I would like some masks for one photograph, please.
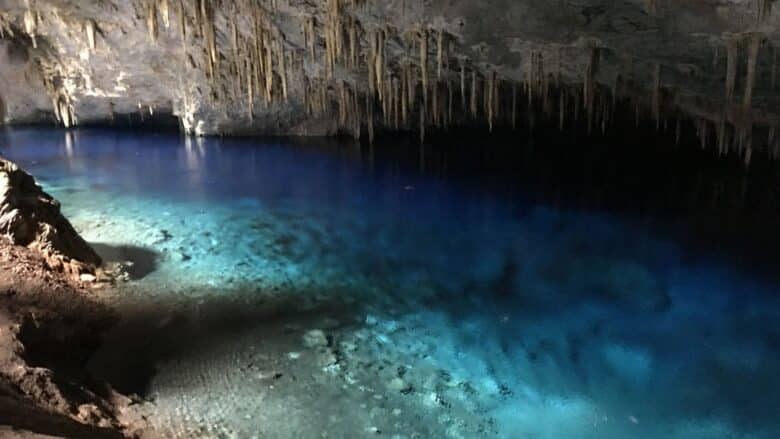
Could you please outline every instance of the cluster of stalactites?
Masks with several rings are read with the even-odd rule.
[[[726,51],[727,55],[726,66],[725,99],[727,109],[732,109],[734,102],[734,95],[739,59],[739,44],[746,40],[747,46],[745,85],[741,103],[733,113],[733,143],[736,147],[734,149],[744,155],[745,162],[749,164],[752,156],[752,140],[753,124],[751,116],[752,112],[752,103],[757,72],[757,61],[761,44],[765,38],[757,32],[739,37],[729,37],[726,41]],[[728,134],[725,115],[721,115],[720,119],[717,123],[717,152],[722,154],[728,151],[726,138]],[[772,52],[771,90],[775,90],[776,72],[775,48]],[[706,122],[700,122],[699,136],[703,144],[707,143],[707,135]]]
[[[0,39],[3,39],[7,37],[12,38],[16,35],[13,30],[12,21],[4,14],[0,12]]]
[[[327,0],[326,4],[323,34],[325,50],[323,63],[326,70],[326,75],[330,80],[334,77],[337,67],[340,65],[349,70],[357,69],[359,64],[361,27],[356,17],[349,12],[356,8],[365,6],[366,0]],[[317,44],[315,27],[317,20],[313,17],[309,17],[306,22],[304,28],[305,40],[311,61],[315,61],[315,48]]]
[[[25,0],[26,7],[23,18],[24,27],[25,31],[30,38],[34,48],[37,48],[37,32],[40,21],[40,17],[38,13],[34,8],[31,0]]]
[[[442,29],[423,26],[403,34],[388,26],[365,28],[354,10],[366,2],[355,0],[326,0],[322,15],[314,14],[303,18],[303,47],[291,46],[269,16],[279,6],[272,0],[247,0],[234,3],[232,8],[217,8],[213,0],[195,0],[195,7],[185,6],[185,0],[178,0],[179,24],[185,51],[193,39],[201,42],[214,99],[245,103],[251,119],[258,101],[262,99],[267,106],[277,100],[288,101],[288,85],[292,75],[299,75],[303,89],[303,107],[309,116],[336,119],[342,130],[359,138],[365,131],[373,142],[377,123],[387,129],[418,131],[423,142],[428,128],[447,129],[456,121],[484,123],[490,131],[501,123],[516,128],[521,105],[517,102],[520,92],[525,93],[527,123],[532,129],[540,114],[548,118],[556,117],[561,131],[569,120],[576,124],[584,114],[588,129],[599,125],[603,133],[613,121],[621,75],[617,76],[611,91],[595,81],[600,53],[596,48],[588,49],[581,87],[566,87],[561,84],[561,52],[557,52],[557,72],[554,52],[533,52],[525,64],[525,78],[519,82],[502,77],[492,66],[476,66],[464,57],[458,57],[455,67],[450,62],[452,38]],[[750,160],[752,126],[749,117],[755,79],[756,58],[761,39],[754,37],[749,40],[747,72],[739,122],[730,129],[724,116],[714,130],[708,128],[710,122],[696,121],[697,133],[705,146],[714,137],[720,153],[727,152],[732,144]],[[651,68],[652,87],[649,101],[627,96],[635,107],[637,125],[646,104],[658,130],[669,122],[661,115],[678,112],[665,105],[661,65],[656,63]],[[726,43],[726,101],[732,103],[736,83],[739,39],[731,39]],[[170,27],[168,1],[146,0],[148,13],[155,15],[147,20],[151,38],[158,36],[157,22]],[[218,48],[214,21],[216,10],[225,11],[230,47]],[[305,57],[314,65],[321,62],[325,69],[316,76],[304,68]],[[355,74],[366,75],[365,86],[355,79]],[[678,120],[675,136],[679,139],[681,126]]]
[[[776,0],[754,0],[756,5],[757,17],[759,23],[764,21],[771,15],[773,3]]]
[[[178,26],[185,55],[182,59],[187,60],[186,54],[191,51],[203,52],[203,64],[190,64],[190,66],[204,71],[210,82],[212,103],[231,103],[247,109],[246,114],[250,119],[254,117],[256,105],[262,100],[266,108],[277,99],[287,102],[290,76],[294,67],[303,72],[302,58],[295,49],[288,45],[284,36],[269,17],[279,6],[275,0],[244,0],[234,2],[229,6],[216,0],[196,0],[192,1],[178,0],[178,10],[170,11],[168,0],[145,0],[150,37],[156,39],[158,34],[157,24],[160,20],[168,28],[171,24],[170,14],[178,14]],[[224,15],[228,28],[229,46],[221,47],[217,37],[216,27],[217,11]],[[307,27],[313,35],[313,22]],[[311,42],[310,47],[312,51],[315,43]]]
[[[68,94],[60,87],[59,88],[54,84],[62,81],[55,80],[56,77],[61,76],[58,72],[54,71],[55,68],[51,66],[42,66],[42,70],[50,70],[49,74],[44,75],[44,85],[52,101],[52,105],[54,116],[56,121],[66,128],[69,128],[76,125],[78,121],[73,103]]]

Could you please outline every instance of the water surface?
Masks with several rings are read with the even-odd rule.
[[[464,149],[371,148],[330,142],[238,139],[186,139],[174,134],[100,130],[19,129],[0,135],[0,153],[24,166],[58,200],[76,227],[107,259],[127,263],[132,279],[121,288],[134,298],[125,324],[112,337],[126,345],[106,349],[94,362],[120,390],[139,392],[151,401],[153,424],[170,437],[361,437],[378,431],[391,437],[780,438],[776,411],[780,404],[780,303],[770,247],[777,240],[775,191],[728,168],[706,171],[670,166],[665,174],[615,165],[605,174],[605,156],[587,161],[535,152],[488,158],[484,144]],[[306,346],[305,333],[322,329],[328,342]]]

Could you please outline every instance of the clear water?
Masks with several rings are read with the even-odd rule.
[[[780,326],[780,291],[777,280],[753,264],[739,264],[752,250],[718,252],[682,237],[694,230],[664,228],[672,216],[654,211],[574,209],[534,197],[534,187],[510,184],[494,175],[463,175],[439,172],[440,164],[387,160],[350,145],[295,145],[290,142],[231,139],[183,139],[174,134],[26,129],[0,135],[0,153],[25,167],[58,199],[76,228],[110,260],[132,262],[132,280],[120,287],[128,321],[113,336],[120,346],[106,349],[103,372],[122,390],[142,392],[149,401],[147,414],[160,434],[170,437],[359,437],[381,433],[390,437],[610,438],[780,438]],[[306,347],[301,337],[311,329],[323,329],[330,346]],[[131,363],[133,379],[122,376]]]

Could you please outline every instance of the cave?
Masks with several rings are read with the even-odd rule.
[[[780,438],[780,325],[780,83],[780,5],[767,0],[0,0],[0,438],[360,438]]]

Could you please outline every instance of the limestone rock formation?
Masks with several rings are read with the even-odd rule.
[[[690,131],[717,154],[736,153],[748,161],[754,148],[776,156],[780,150],[776,128],[780,123],[780,95],[777,82],[777,48],[780,44],[780,10],[773,0],[728,0],[708,1],[646,0],[380,0],[0,0],[0,61],[0,97],[7,121],[54,120],[65,126],[124,119],[142,120],[163,115],[177,117],[184,132],[195,134],[345,134],[371,139],[377,131],[437,132],[456,126],[531,128],[544,119],[566,130],[577,126],[595,132],[606,131],[618,123],[646,122],[678,134]]]
[[[95,252],[78,234],[70,223],[60,212],[60,205],[56,200],[42,190],[32,177],[15,164],[0,157],[0,235],[7,237],[14,244],[28,247],[39,252],[45,259],[51,268],[77,277],[83,274],[94,273],[96,268],[101,264],[101,259]]]

